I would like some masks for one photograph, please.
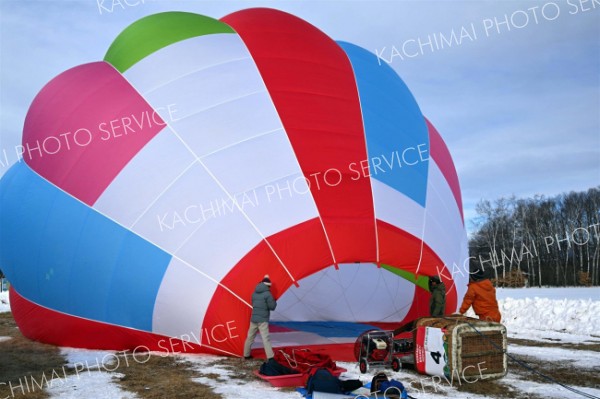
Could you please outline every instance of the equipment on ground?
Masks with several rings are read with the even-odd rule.
[[[396,372],[405,365],[413,365],[416,371],[423,374],[467,381],[501,378],[507,374],[507,334],[505,326],[499,323],[489,322],[463,316],[447,316],[443,317],[426,317],[415,320],[412,331],[401,333],[394,337],[394,331],[370,330],[362,333],[355,343],[354,351],[361,373],[365,373],[372,367],[392,368]]]
[[[412,341],[408,339],[404,339],[394,340],[393,331],[374,330],[370,330],[361,334],[355,343],[355,355],[356,359],[359,363],[359,369],[364,375],[372,366],[379,367],[390,368],[394,371],[400,370],[402,364],[399,357],[407,354],[412,351]]]

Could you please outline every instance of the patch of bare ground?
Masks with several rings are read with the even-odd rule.
[[[48,383],[53,380],[57,382],[64,381],[65,375],[69,375],[69,370],[64,368],[66,361],[57,347],[29,340],[23,336],[17,327],[11,313],[0,313],[0,336],[11,338],[0,342],[0,397],[36,399],[44,399],[50,397],[44,390]]]
[[[524,346],[541,347],[551,347],[574,350],[584,350],[591,351],[600,352],[600,343],[596,342],[583,343],[577,344],[573,343],[551,342],[539,341],[523,339],[515,338],[508,338],[508,345],[512,344]]]
[[[535,358],[531,356],[521,355],[518,356],[512,355],[518,360],[522,361],[531,368],[561,383],[571,386],[594,387],[600,386],[600,375],[597,369],[589,368],[575,367],[570,361],[559,360],[552,362]],[[600,352],[600,344],[594,343],[584,343],[578,344],[570,343],[544,342],[521,339],[510,338],[509,343],[523,346],[542,347],[550,347],[577,351],[582,350],[589,351]],[[517,362],[509,358],[509,366],[512,371],[525,379],[543,383],[549,383],[550,381],[539,374],[522,366]]]
[[[471,384],[464,383],[456,388],[459,391],[497,398],[501,398],[522,399],[526,397],[529,399],[542,399],[542,397],[527,394],[507,384],[502,382],[502,379],[497,380],[480,380]]]
[[[255,381],[259,379],[254,373],[254,370],[258,370],[265,359],[254,359],[246,360],[241,358],[229,357],[225,357],[223,358],[218,358],[213,362],[209,364],[212,366],[220,366],[225,369],[231,370],[232,372],[228,377],[239,383]],[[295,392],[295,387],[285,387],[283,388],[278,388],[282,391]],[[210,376],[199,371],[201,376],[209,377]],[[265,386],[271,386],[266,382],[264,382]]]
[[[191,380],[200,375],[192,369],[194,365],[174,355],[166,356],[154,354],[143,354],[137,353],[135,362],[130,355],[121,355],[116,372],[124,375],[117,379],[119,384],[122,389],[136,394],[139,398],[148,399],[176,398],[187,399],[192,398],[223,399],[221,395],[214,392],[209,386]]]
[[[519,399],[527,398],[530,399],[546,399],[544,398],[525,393],[513,387],[506,383],[501,379],[483,379],[478,376],[467,377],[467,380],[462,380],[456,377],[453,379],[436,376],[428,376],[417,374],[417,371],[411,371],[414,375],[403,377],[402,382],[407,388],[409,395],[416,397],[431,394],[442,395],[445,397],[453,397],[452,388],[460,392],[464,392],[496,398]]]
[[[595,388],[600,386],[600,375],[597,369],[587,368],[575,367],[569,362],[562,362],[560,361],[550,362],[533,357],[520,355],[517,359],[527,364],[527,366],[547,376],[556,381],[569,386],[573,386],[590,387]],[[511,371],[526,380],[542,383],[552,383],[551,381],[537,373],[528,369],[509,359],[509,366]]]
[[[65,379],[76,376],[76,371],[72,368],[66,367],[66,360],[58,347],[29,340],[22,335],[10,313],[0,313],[0,336],[11,338],[0,342],[0,398],[46,399],[50,397],[45,391],[49,384],[64,383]],[[130,354],[119,355],[118,367],[113,371],[124,375],[117,379],[122,389],[133,392],[141,399],[176,398],[186,399],[193,398],[222,399],[221,395],[214,393],[210,387],[190,380],[198,376],[191,363],[182,361],[175,356],[164,357],[157,355],[148,356],[138,353],[135,359]]]

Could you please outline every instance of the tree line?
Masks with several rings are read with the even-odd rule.
[[[533,286],[581,286],[600,285],[600,185],[583,192],[570,192],[551,197],[540,196],[524,199],[502,197],[492,202],[484,199],[480,200],[476,207],[477,216],[473,224],[475,230],[469,241],[469,250],[475,265],[490,273],[499,286],[519,286],[526,284]]]

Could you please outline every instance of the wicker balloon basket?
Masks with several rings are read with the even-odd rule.
[[[501,378],[507,374],[507,335],[505,326],[499,323],[489,322],[463,316],[447,316],[442,318],[432,317],[421,318],[416,321],[414,334],[415,344],[415,367],[420,373],[432,375],[439,375],[454,379],[459,378],[466,381],[473,381],[477,379],[486,379]]]

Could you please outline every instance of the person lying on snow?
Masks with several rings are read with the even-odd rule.
[[[274,357],[274,353],[270,342],[269,331],[269,325],[270,311],[275,310],[277,304],[273,296],[270,291],[271,283],[268,273],[262,281],[258,283],[252,296],[252,304],[253,308],[247,338],[244,347],[244,359],[251,359],[251,346],[254,341],[256,335],[259,330],[262,339],[267,360]]]
[[[471,273],[470,282],[459,311],[460,314],[464,314],[472,306],[474,311],[481,320],[497,322],[501,322],[501,316],[496,297],[496,291],[493,285],[482,269],[477,269],[475,272]]]

